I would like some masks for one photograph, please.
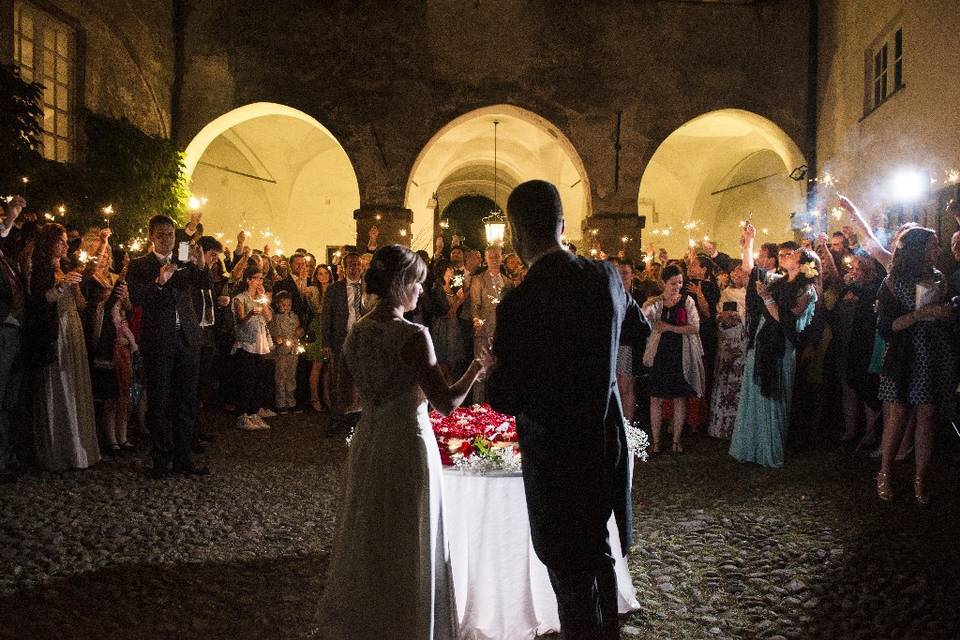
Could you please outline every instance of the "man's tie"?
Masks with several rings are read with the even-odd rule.
[[[355,311],[355,315],[356,319],[360,318],[363,312],[361,287],[359,283],[351,283],[354,292],[353,307]]]

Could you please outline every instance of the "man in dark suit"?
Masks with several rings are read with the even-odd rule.
[[[284,278],[276,282],[273,287],[274,294],[284,291],[289,292],[291,296],[293,313],[297,315],[301,326],[305,331],[309,327],[312,313],[308,300],[303,294],[303,290],[308,286],[307,273],[309,266],[305,254],[295,253],[289,258],[289,274]]]
[[[150,219],[148,232],[155,251],[130,262],[127,278],[132,303],[142,308],[140,347],[144,360],[148,426],[152,437],[153,477],[158,478],[170,472],[192,475],[205,475],[209,470],[192,464],[191,445],[198,410],[197,388],[199,367],[200,327],[192,301],[192,289],[199,286],[202,273],[202,253],[199,246],[193,245],[189,262],[178,264],[173,261],[175,226],[169,216],[157,215]]]
[[[366,311],[363,300],[365,291],[362,282],[362,273],[359,253],[349,251],[344,257],[342,263],[346,279],[335,282],[328,287],[327,300],[322,312],[321,323],[324,345],[332,365],[332,378],[336,381],[340,364],[339,359],[343,344],[349,331],[353,325]],[[335,411],[331,419],[331,430],[336,432],[349,430],[351,426],[359,417],[358,413],[342,414],[343,408],[348,404],[349,398],[334,398]]]
[[[526,499],[534,549],[547,568],[557,598],[562,632],[567,640],[619,638],[616,576],[606,527],[611,513],[615,513],[624,554],[629,547],[631,535],[630,494],[624,421],[616,383],[615,366],[621,326],[630,303],[613,264],[580,258],[564,250],[560,240],[563,229],[562,207],[557,189],[550,183],[537,180],[520,184],[508,198],[508,216],[516,249],[529,268],[526,278],[498,307],[493,352],[496,362],[485,385],[488,399],[495,410],[516,416]]]
[[[16,455],[16,426],[13,420],[19,394],[21,375],[19,359],[21,348],[21,331],[24,321],[26,290],[24,283],[16,267],[15,256],[4,255],[5,244],[0,240],[0,389],[0,483],[15,482],[17,477],[16,469],[19,465]],[[7,238],[26,203],[22,197],[16,196],[8,202],[0,203],[0,238]]]

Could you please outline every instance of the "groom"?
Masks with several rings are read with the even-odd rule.
[[[630,545],[631,508],[624,423],[615,372],[620,327],[630,302],[612,263],[578,258],[562,248],[563,215],[559,193],[554,185],[536,179],[519,185],[508,198],[508,214],[515,248],[530,270],[522,283],[499,304],[493,350],[496,362],[487,379],[487,398],[495,410],[516,416],[526,499],[534,549],[546,567],[557,598],[562,632],[567,640],[619,639],[616,577],[606,528],[611,512],[615,513],[624,554]]]

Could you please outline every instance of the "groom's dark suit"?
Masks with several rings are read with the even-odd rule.
[[[637,304],[626,296],[616,269],[609,263],[581,259],[565,251],[556,251],[536,260],[522,283],[500,303],[493,349],[497,362],[487,378],[487,399],[496,410],[516,416],[522,459],[524,483],[534,549],[549,571],[560,608],[562,630],[567,638],[618,638],[616,582],[606,528],[611,512],[615,513],[624,554],[631,540],[631,507],[624,425],[615,372],[620,330],[628,306]]]
[[[143,355],[147,396],[147,420],[153,441],[152,453],[155,471],[167,470],[171,462],[175,469],[188,469],[193,467],[190,449],[198,411],[197,383],[199,366],[200,327],[192,301],[193,289],[200,284],[203,272],[191,263],[178,271],[161,287],[156,282],[161,270],[161,261],[154,252],[130,261],[127,278],[132,304],[143,309],[140,346]]]

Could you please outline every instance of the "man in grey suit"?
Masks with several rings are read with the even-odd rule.
[[[562,205],[555,185],[537,180],[520,184],[508,198],[508,216],[516,249],[529,268],[526,278],[499,304],[493,350],[496,362],[486,381],[487,399],[495,410],[516,416],[526,499],[534,549],[546,567],[557,598],[562,632],[567,640],[613,640],[619,638],[616,576],[606,528],[611,512],[615,514],[624,554],[629,547],[631,535],[630,490],[624,422],[615,373],[621,325],[631,304],[613,264],[578,258],[562,248],[560,239],[563,228]]]

